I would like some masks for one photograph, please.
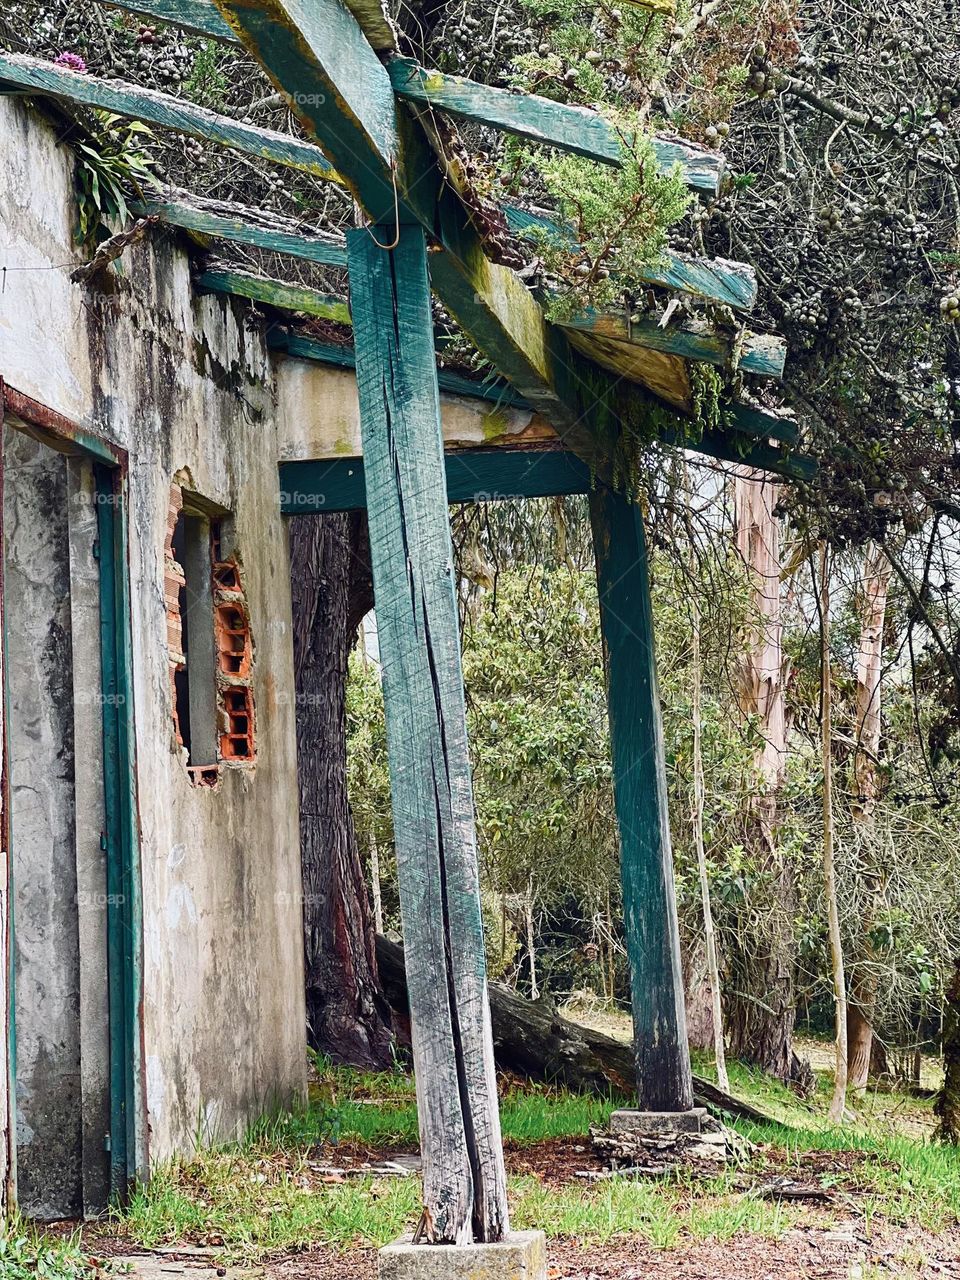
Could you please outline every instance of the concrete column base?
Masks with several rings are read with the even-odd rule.
[[[546,1255],[545,1234],[540,1231],[510,1232],[502,1242],[491,1244],[479,1243],[466,1246],[413,1244],[411,1234],[378,1250],[378,1280],[546,1280]]]
[[[634,1110],[618,1110],[611,1114],[609,1124],[610,1131],[615,1134],[657,1134],[674,1133],[695,1134],[700,1133],[708,1113],[704,1107],[696,1107],[684,1112],[646,1112]]]

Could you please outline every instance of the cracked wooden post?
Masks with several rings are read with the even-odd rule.
[[[640,507],[606,488],[597,487],[590,500],[605,658],[616,808],[620,832],[625,931],[630,967],[639,1108],[650,1113],[685,1113],[693,1109],[693,1092],[684,1006],[677,911],[667,801],[663,735],[656,669],[647,554]]]
[[[499,1241],[509,1227],[484,953],[471,774],[467,742],[458,617],[448,513],[425,238],[419,226],[376,226],[348,233],[348,255],[374,588],[380,644],[397,863],[404,931],[424,1180],[425,1226],[429,1237],[455,1244]]]

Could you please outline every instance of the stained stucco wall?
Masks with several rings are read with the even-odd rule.
[[[150,1157],[158,1160],[190,1145],[199,1126],[209,1138],[233,1135],[260,1109],[303,1092],[305,1073],[300,887],[290,605],[285,534],[279,512],[273,374],[261,336],[244,328],[242,310],[220,299],[193,295],[186,255],[161,233],[124,255],[119,288],[109,294],[70,283],[65,265],[78,259],[72,240],[71,159],[48,122],[22,102],[0,98],[0,265],[9,267],[0,301],[0,376],[11,385],[129,450],[132,637],[143,897],[144,1077]],[[256,768],[227,768],[217,789],[192,786],[173,739],[163,591],[163,553],[171,480],[176,473],[188,476],[190,488],[233,514],[233,545],[243,569],[253,631],[257,744]]]

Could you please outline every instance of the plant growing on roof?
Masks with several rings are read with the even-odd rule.
[[[548,281],[555,289],[545,305],[549,319],[559,322],[589,307],[603,308],[644,289],[645,270],[659,258],[666,244],[668,229],[682,218],[690,198],[680,174],[661,176],[657,171],[651,142],[641,134],[624,128],[624,136],[635,136],[622,168],[615,169],[574,155],[525,149],[523,165],[535,169],[563,222],[572,228],[571,238],[560,237],[547,230],[532,229]]]
[[[109,222],[125,222],[129,216],[127,193],[131,189],[142,198],[143,187],[153,183],[154,158],[143,148],[143,142],[153,136],[151,130],[138,121],[126,121],[116,114],[94,111],[95,125],[88,131],[84,140],[75,144],[77,156],[76,177],[80,240],[86,246],[92,246],[109,234],[105,226]]]

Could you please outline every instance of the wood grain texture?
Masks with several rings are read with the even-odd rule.
[[[212,292],[246,298],[282,309],[318,316],[345,324],[350,324],[350,312],[345,300],[313,289],[239,271],[212,269],[198,274],[195,279],[195,285],[199,292]]]
[[[289,219],[251,207],[208,200],[183,192],[172,198],[131,203],[131,212],[138,216],[155,216],[168,225],[178,227],[204,239],[213,238],[251,245],[326,265],[346,266],[346,249],[341,237],[320,234],[312,228]]]
[[[399,97],[533,141],[616,166],[622,165],[624,141],[620,132],[596,111],[555,101],[537,95],[514,92],[420,67],[413,59],[396,57],[387,64],[394,91]],[[669,173],[678,165],[686,182],[692,187],[717,192],[723,172],[723,156],[676,138],[654,138],[650,139],[660,172]]]
[[[589,493],[591,485],[590,470],[571,453],[554,449],[548,450],[499,448],[444,454],[448,503],[487,501]],[[361,509],[367,505],[365,464],[361,457],[280,463],[281,512],[285,515],[295,515],[310,511],[330,512]]]
[[[440,1239],[456,1243],[498,1240],[509,1227],[485,966],[474,813],[440,419],[425,238],[422,228],[400,227],[395,249],[383,251],[365,229],[347,233],[376,608],[380,637],[396,851],[407,954],[426,1205]],[[389,243],[390,228],[373,229],[379,243]]]
[[[634,321],[626,312],[588,310],[564,322],[564,327],[618,342],[638,345],[645,348],[679,356],[687,360],[724,365],[757,375],[778,378],[782,377],[786,355],[786,342],[779,336],[746,332],[741,335],[722,333],[707,320],[690,319],[661,326],[654,315],[643,315]]]
[[[685,1016],[679,935],[667,798],[663,734],[656,668],[648,563],[642,516],[639,506],[601,486],[590,495],[606,671],[615,799],[620,834],[625,936],[630,964],[639,1108],[654,1111],[687,1111],[694,1105]]]
[[[85,73],[78,73],[32,57],[0,52],[0,85],[32,94],[58,97],[142,121],[334,181],[340,181],[333,167],[317,147],[286,134],[249,125],[154,90],[145,89],[116,80],[107,80]]]
[[[350,10],[339,0],[216,0],[217,9],[246,49],[255,58],[318,143],[373,220],[394,220],[400,202],[398,191],[412,185],[397,171],[401,162],[400,128],[390,78]]]

